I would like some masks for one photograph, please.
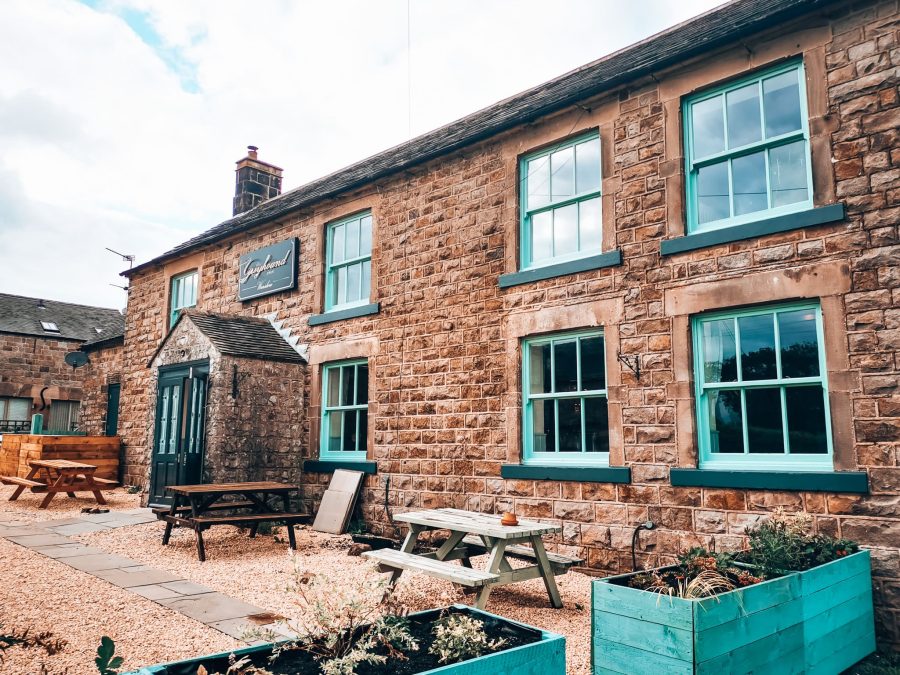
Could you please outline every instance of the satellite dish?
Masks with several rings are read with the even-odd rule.
[[[89,359],[87,353],[80,351],[74,351],[66,354],[64,358],[65,362],[73,367],[73,369],[80,367],[88,363]]]

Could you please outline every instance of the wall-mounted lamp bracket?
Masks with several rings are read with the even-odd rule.
[[[636,354],[631,357],[624,355],[620,352],[617,352],[617,360],[629,369],[634,374],[636,379],[640,379],[640,356]]]

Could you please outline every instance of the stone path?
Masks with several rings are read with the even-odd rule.
[[[263,609],[219,593],[208,588],[121,556],[113,555],[85,545],[67,536],[157,521],[149,509],[140,508],[99,514],[85,514],[79,517],[30,523],[15,521],[15,514],[0,512],[0,537],[54,559],[71,567],[104,580],[205,624],[239,640],[247,627],[260,625],[250,617],[265,615],[271,621],[272,614]],[[263,627],[284,633],[272,624]]]

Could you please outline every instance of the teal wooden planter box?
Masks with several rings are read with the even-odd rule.
[[[839,673],[875,650],[874,621],[869,551],[864,551],[819,567],[708,598],[693,600],[674,598],[615,584],[606,578],[592,583],[592,673],[657,674],[730,673]],[[622,575],[610,579],[623,579],[634,575]]]
[[[502,622],[540,633],[541,639],[536,642],[461,662],[425,671],[421,674],[458,675],[566,675],[565,648],[565,637],[463,605],[454,605],[455,608],[463,609],[475,617]],[[239,657],[250,654],[266,653],[272,649],[269,645],[261,645],[207,656],[149,666],[122,675],[195,675],[198,666],[220,658],[226,659],[232,653]],[[410,617],[425,616],[439,610],[430,610],[409,615]]]

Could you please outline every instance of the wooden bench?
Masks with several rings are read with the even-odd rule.
[[[572,567],[582,564],[585,560],[548,552],[546,554],[555,575],[565,574]],[[509,557],[534,562],[537,558],[534,551],[531,547],[519,545],[506,546],[505,552]],[[461,540],[473,555],[484,555],[489,551],[479,537],[472,535],[468,535]]]
[[[247,500],[245,501],[219,502],[208,506],[204,511],[214,511],[234,509],[253,508],[257,505],[254,502]],[[171,507],[155,507],[151,509],[152,513],[157,516],[164,515],[169,515],[171,512]],[[175,511],[176,515],[190,514],[192,507],[188,505],[177,507]]]
[[[411,553],[406,553],[391,549],[380,549],[382,550],[363,552],[364,556],[377,562],[383,571],[404,570],[420,571],[431,576],[469,587],[481,587],[499,580],[499,575],[458,565]]]
[[[46,488],[46,483],[13,476],[0,476],[0,483],[7,485],[14,485],[31,488],[34,491],[39,491],[40,488]]]

